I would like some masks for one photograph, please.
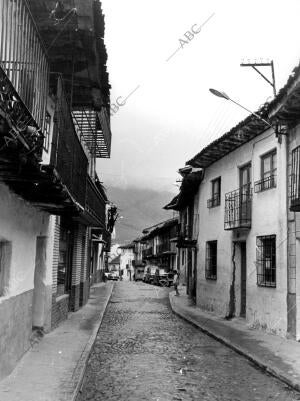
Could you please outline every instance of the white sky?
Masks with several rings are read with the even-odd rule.
[[[111,119],[113,137],[111,160],[99,160],[98,171],[106,186],[112,185],[127,186],[132,184],[143,187],[176,191],[177,170],[203,147],[227,131],[247,115],[244,111],[231,103],[211,95],[207,90],[211,87],[224,91],[234,99],[253,110],[272,98],[272,89],[253,69],[239,67],[242,59],[274,59],[277,90],[281,88],[299,61],[300,49],[300,0],[277,1],[261,0],[244,1],[232,0],[185,0],[102,0],[106,21],[106,33],[105,40],[108,52],[108,66],[112,88],[111,99],[112,105],[120,95],[123,99],[139,86],[127,101]],[[201,25],[214,13],[212,17],[197,35],[167,62],[168,57],[180,46],[179,40],[194,24]],[[264,73],[270,74],[267,68]]]

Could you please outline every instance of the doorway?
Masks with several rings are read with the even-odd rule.
[[[196,304],[197,300],[197,249],[193,249],[193,281],[192,294],[192,298],[195,304]]]
[[[240,316],[244,318],[246,317],[246,297],[247,277],[246,254],[246,242],[241,242],[240,244],[241,264],[241,292],[240,296],[241,301],[240,310]]]
[[[43,329],[45,324],[46,316],[47,290],[46,285],[47,253],[47,242],[48,238],[44,236],[38,236],[36,242],[36,257],[35,261],[34,284],[33,300],[32,309],[33,318],[32,327],[37,328]]]

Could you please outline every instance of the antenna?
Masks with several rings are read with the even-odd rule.
[[[271,85],[273,89],[274,97],[276,96],[275,76],[274,69],[274,64],[273,60],[269,60],[263,61],[261,58],[260,61],[255,60],[254,62],[249,60],[245,61],[243,60],[240,65],[242,67],[251,67],[266,81]],[[256,67],[267,67],[271,68],[272,77],[272,81],[271,81]]]

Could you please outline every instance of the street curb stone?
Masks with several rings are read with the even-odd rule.
[[[100,314],[100,317],[97,325],[94,329],[91,335],[89,340],[86,345],[85,349],[80,358],[73,373],[73,377],[78,377],[78,381],[70,401],[75,401],[79,393],[82,386],[83,381],[87,366],[87,363],[89,358],[99,330],[108,304],[111,298],[115,283],[111,287],[109,295],[106,300],[104,304],[104,308]]]
[[[261,369],[298,391],[300,391],[300,383],[292,378],[290,375],[286,375],[285,373],[273,366],[260,359],[257,355],[254,355],[247,350],[235,344],[228,338],[214,332],[209,327],[202,325],[190,316],[186,316],[182,310],[175,305],[173,301],[174,294],[172,291],[169,295],[170,304],[173,312],[181,318],[194,326],[199,329],[204,333],[225,345],[237,352],[239,354],[245,357]]]

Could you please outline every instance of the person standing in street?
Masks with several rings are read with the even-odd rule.
[[[173,280],[174,286],[174,287],[176,294],[174,295],[178,296],[180,295],[178,290],[179,280],[179,275],[177,271],[175,269],[174,274]]]

